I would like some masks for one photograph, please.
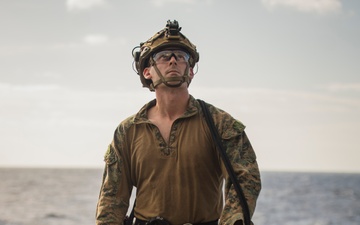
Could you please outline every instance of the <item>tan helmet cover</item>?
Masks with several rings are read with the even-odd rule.
[[[144,68],[149,67],[149,60],[153,55],[155,53],[161,50],[167,48],[171,48],[182,49],[190,54],[189,65],[192,69],[199,60],[199,54],[196,49],[196,46],[193,44],[180,32],[181,28],[176,20],[172,21],[168,20],[166,27],[158,32],[148,40],[145,42],[140,43],[140,46],[134,48],[133,53],[134,61],[136,67],[137,73],[140,77],[143,87],[147,87],[150,88],[152,81],[144,78],[143,73]],[[140,50],[134,52],[134,50],[140,48]]]

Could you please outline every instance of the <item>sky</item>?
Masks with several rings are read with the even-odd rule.
[[[182,33],[196,45],[200,55],[197,72],[189,89],[194,98],[200,98],[228,112],[246,125],[246,131],[256,152],[261,171],[353,172],[360,173],[359,131],[360,123],[360,0],[142,0],[126,1],[104,0],[0,0],[0,167],[86,167],[102,168],[104,154],[116,128],[121,121],[134,114],[147,102],[155,97],[154,93],[142,87],[138,75],[133,71],[131,50],[165,27],[166,21],[176,19],[182,28]]]

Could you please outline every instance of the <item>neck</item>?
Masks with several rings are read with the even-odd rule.
[[[187,87],[185,88],[181,87],[175,88],[171,88],[167,87],[161,88],[160,87],[156,89],[156,100],[157,100],[156,104],[153,109],[157,111],[158,115],[164,118],[166,118],[170,120],[174,120],[183,115],[186,110],[188,103],[189,97],[189,93]]]

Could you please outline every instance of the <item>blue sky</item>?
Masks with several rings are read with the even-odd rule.
[[[190,87],[190,92],[194,97],[203,99],[227,111],[243,122],[257,154],[260,168],[264,170],[349,172],[360,172],[359,154],[360,100],[360,44],[360,2],[356,0],[201,0],[155,0],[151,1],[79,0],[20,0],[0,2],[0,138],[0,167],[103,167],[102,159],[116,127],[122,120],[138,111],[141,106],[153,98],[154,94],[142,88],[138,77],[132,69],[131,49],[164,27],[168,19],[178,20],[184,34],[197,46],[200,56],[198,71]]]

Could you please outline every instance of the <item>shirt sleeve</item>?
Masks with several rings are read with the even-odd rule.
[[[222,132],[223,144],[224,147],[234,170],[236,176],[240,184],[248,205],[251,218],[256,206],[256,202],[261,189],[261,185],[260,174],[256,159],[256,155],[244,130],[245,126],[240,122],[234,119],[233,122],[225,122],[226,125]],[[225,187],[225,205],[220,220],[220,224],[225,225],[232,225],[236,222],[241,224],[244,219],[242,208],[239,202],[239,198],[233,185],[227,173],[225,167],[223,170],[226,178]]]
[[[126,215],[129,205],[129,201],[131,194],[132,186],[126,173],[127,169],[125,157],[120,152],[124,149],[122,149],[122,144],[118,137],[116,132],[114,138],[113,142],[109,145],[104,158],[105,164],[105,168],[103,174],[103,178],[98,201],[97,205],[96,216],[96,225],[121,225]]]

